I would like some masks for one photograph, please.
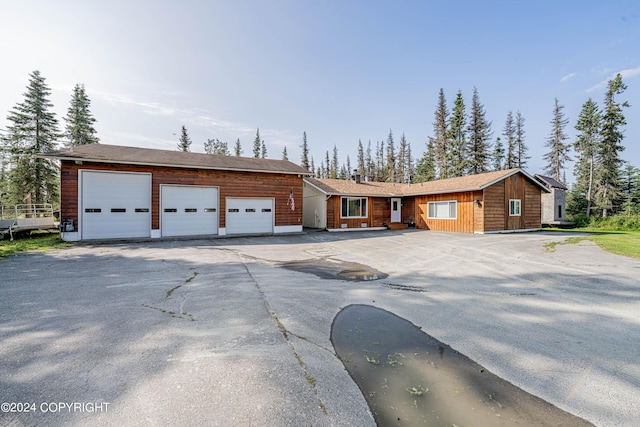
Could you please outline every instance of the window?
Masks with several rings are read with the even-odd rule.
[[[165,208],[164,211],[166,213],[177,213],[177,209],[173,208]]]
[[[457,219],[457,201],[443,201],[439,202],[428,202],[428,218],[433,219]]]
[[[216,208],[206,208],[205,207],[204,212],[215,212],[217,211]]]
[[[561,218],[562,218],[562,205],[558,205],[558,217]]]
[[[341,197],[341,218],[367,218],[367,198],[357,198]]]
[[[111,212],[114,213],[126,213],[126,209],[124,208],[111,208]]]
[[[511,216],[520,216],[521,214],[521,200],[519,199],[510,199],[510,203],[509,214]]]
[[[149,211],[149,209],[147,208],[135,208],[135,212],[138,213],[148,213]]]
[[[185,213],[195,213],[197,212],[197,208],[186,208],[184,209]]]

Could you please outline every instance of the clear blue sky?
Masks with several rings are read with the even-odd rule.
[[[640,168],[640,2],[634,0],[438,1],[291,0],[167,1],[158,0],[34,1],[4,1],[0,18],[0,128],[6,128],[8,111],[23,99],[29,73],[39,69],[53,91],[51,97],[62,126],[74,84],[85,83],[101,142],[110,144],[175,149],[181,125],[186,125],[193,141],[192,151],[202,151],[206,138],[218,138],[232,145],[239,137],[246,156],[251,156],[257,126],[272,158],[280,158],[285,145],[291,161],[300,162],[302,131],[306,131],[316,167],[335,143],[342,163],[348,154],[355,165],[357,144],[385,140],[391,128],[397,142],[404,132],[416,158],[422,155],[432,131],[438,91],[443,88],[450,108],[459,88],[469,110],[473,88],[477,88],[496,139],[501,134],[508,110],[520,111],[525,119],[526,142],[530,151],[529,172],[541,172],[555,96],[564,107],[572,142],[576,133],[573,128],[583,103],[590,97],[602,105],[608,79],[621,72],[628,89],[619,99],[628,101],[623,158]]]

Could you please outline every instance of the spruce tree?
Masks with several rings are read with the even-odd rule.
[[[505,137],[507,150],[505,159],[503,167],[508,170],[517,167],[518,163],[518,151],[516,141],[516,129],[512,111],[510,109],[507,114],[505,125],[503,129],[503,136]]]
[[[524,124],[525,120],[519,110],[516,114],[516,121],[515,125],[516,137],[517,161],[516,167],[524,169],[527,164],[527,160],[531,157],[527,155],[528,149],[524,141],[524,133],[525,135]]]
[[[375,165],[372,153],[371,145],[371,141],[369,139],[368,143],[368,147],[365,153],[365,157],[366,179],[368,181],[373,181],[376,174],[375,169]]]
[[[505,151],[500,137],[496,137],[496,142],[494,148],[493,161],[494,159],[493,167],[494,171],[499,171],[504,169],[505,155]]]
[[[192,142],[188,134],[186,127],[183,125],[181,129],[181,135],[178,142],[177,147],[179,151],[189,152],[190,151],[190,147]]]
[[[286,146],[284,146],[282,156],[282,160],[288,160],[288,156]],[[309,170],[308,167],[307,170]]]
[[[238,137],[237,139],[234,146],[234,153],[237,157],[241,156],[243,151],[241,147],[240,139]]]
[[[85,91],[84,85],[78,84],[74,87],[69,109],[68,107],[67,115],[64,119],[66,122],[65,132],[70,138],[73,145],[82,145],[95,143],[99,143],[99,139],[96,135],[97,132],[93,126],[96,121],[90,111],[90,101]]]
[[[435,143],[433,138],[429,138],[429,141],[427,145],[427,150],[423,154],[423,155],[418,161],[416,165],[415,172],[415,182],[425,182],[430,181],[436,179],[436,174]]]
[[[396,161],[395,146],[393,138],[392,130],[390,128],[389,134],[387,140],[387,152],[385,169],[386,173],[385,180],[388,182],[397,182]]]
[[[253,157],[256,158],[260,158],[261,152],[261,141],[259,132],[259,128],[257,128],[256,137],[254,141],[253,150]]]
[[[359,139],[357,155],[358,161],[357,169],[357,173],[360,175],[363,180],[366,178],[366,172],[365,157],[362,143],[360,139]]]
[[[576,162],[574,166],[574,170],[575,184],[571,192],[572,204],[577,207],[572,209],[572,213],[585,212],[587,218],[589,218],[591,213],[594,193],[594,189],[596,162],[596,154],[599,148],[601,118],[599,107],[590,97],[583,105],[575,127],[576,130],[580,132],[574,144],[574,148],[576,155]]]
[[[564,142],[569,138],[565,131],[566,126],[570,121],[565,117],[563,112],[564,106],[560,105],[559,101],[556,97],[554,101],[553,117],[551,121],[552,129],[545,145],[550,150],[543,157],[547,162],[545,168],[545,172],[559,182],[563,182],[563,174],[566,162],[571,160],[568,154],[571,145]]]
[[[485,115],[484,107],[480,102],[477,88],[474,87],[471,108],[470,118],[468,128],[469,139],[468,143],[469,161],[469,173],[476,174],[487,172],[489,168],[490,153],[491,123],[486,120]]]
[[[330,165],[329,178],[336,179],[338,178],[339,172],[338,168],[339,170],[338,150],[336,145],[334,144],[333,150],[333,154],[332,159]]]
[[[407,166],[407,142],[404,133],[403,133],[399,143],[397,165],[397,178],[396,182],[402,183],[407,182],[407,173],[408,175]]]
[[[331,164],[329,155],[329,151],[327,149],[324,163],[325,165],[323,169],[323,177],[326,178],[330,178],[331,170]]]
[[[618,190],[621,196],[622,208],[624,215],[628,217],[638,212],[638,208],[640,205],[640,199],[637,198],[640,193],[640,188],[638,188],[640,174],[640,170],[627,162],[620,172],[620,181]]]
[[[57,203],[58,193],[58,169],[52,160],[48,159],[36,158],[36,154],[53,151],[57,148],[57,141],[60,136],[57,119],[50,109],[53,105],[48,98],[51,92],[40,72],[36,70],[31,74],[27,90],[24,94],[24,101],[16,105],[9,113],[7,119],[10,123],[7,127],[7,134],[3,139],[5,148],[9,151],[11,169],[8,175],[8,189],[10,200],[16,203],[22,203],[25,197],[29,197],[31,202],[36,204],[49,203]]]
[[[303,142],[301,148],[302,148],[301,161],[301,166],[307,170],[313,171],[313,168],[310,166],[309,161],[309,151],[306,132],[307,131],[303,132]]]
[[[450,166],[449,161],[450,151],[448,145],[448,120],[449,112],[446,103],[446,99],[442,87],[439,92],[437,107],[435,113],[435,119],[433,124],[434,136],[435,157],[438,177],[441,179],[449,178]]]
[[[628,88],[622,81],[622,75],[618,73],[614,79],[609,81],[603,109],[599,151],[598,152],[598,164],[596,172],[597,182],[597,196],[598,206],[602,211],[602,216],[606,217],[616,208],[615,203],[618,196],[617,186],[619,178],[619,172],[622,162],[619,153],[625,149],[622,143],[624,136],[620,128],[626,124],[626,120],[622,112],[622,107],[630,107],[627,101],[620,103],[614,98],[622,93]]]
[[[267,158],[267,152],[266,145],[264,141],[264,140],[261,141],[260,152],[260,157],[264,159],[265,158]]]
[[[450,167],[449,177],[459,177],[464,175],[467,169],[466,144],[466,116],[465,105],[460,89],[457,93],[448,129],[449,161]]]

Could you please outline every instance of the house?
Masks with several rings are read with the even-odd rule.
[[[550,192],[542,195],[542,225],[554,226],[570,225],[575,224],[566,220],[566,191],[569,189],[563,184],[553,178],[537,174],[533,177],[550,189]]]
[[[68,241],[95,239],[138,238],[157,238],[171,236],[253,234],[273,234],[302,231],[302,178],[308,171],[288,161],[239,157],[99,144],[90,144],[44,154],[40,156],[59,160],[61,164],[61,218],[63,222],[62,237]]]
[[[331,231],[360,229],[397,228],[412,226],[422,229],[475,233],[485,233],[539,229],[541,225],[541,195],[550,191],[545,186],[521,168],[413,184],[406,184],[326,179],[304,178],[303,199],[303,225],[307,227],[325,228]]]

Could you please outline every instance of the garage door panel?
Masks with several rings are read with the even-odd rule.
[[[269,233],[273,232],[274,217],[273,206],[273,199],[263,198],[227,198],[227,205],[226,219],[227,229],[227,234],[246,234]]]
[[[89,239],[150,237],[151,225],[151,174],[82,171],[82,207],[81,211],[82,219],[82,239]]]
[[[184,186],[162,185],[161,190],[161,220],[162,236],[169,236],[204,235],[218,233],[218,187],[192,186]]]

